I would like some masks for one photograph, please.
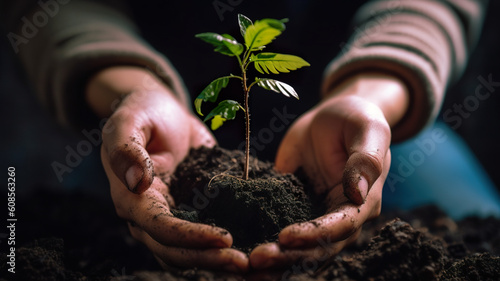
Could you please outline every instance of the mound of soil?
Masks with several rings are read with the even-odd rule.
[[[310,188],[306,187],[298,178],[291,174],[280,174],[273,169],[273,164],[252,158],[249,180],[242,180],[244,161],[244,154],[240,151],[230,151],[219,147],[209,148],[204,147],[191,151],[188,157],[180,164],[171,179],[170,191],[179,209],[172,211],[177,217],[191,221],[217,225],[226,229],[233,235],[235,248],[243,249],[248,252],[258,244],[269,241],[274,241],[282,228],[297,222],[303,222],[314,218],[319,211],[313,212],[312,201],[306,193]]]

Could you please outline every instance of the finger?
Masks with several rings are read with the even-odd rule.
[[[111,185],[111,194],[118,216],[126,220],[131,221],[147,232],[156,240],[166,245],[177,245],[181,247],[231,247],[233,240],[231,234],[224,229],[203,224],[197,224],[176,218],[171,213],[167,202],[168,188],[159,178],[155,178],[150,188],[141,194],[135,194],[128,191],[121,186],[115,186],[119,181],[117,177],[114,173],[110,173],[111,169],[108,159],[103,158],[103,165]]]
[[[318,263],[326,261],[329,258],[337,254],[348,245],[356,241],[362,229],[358,229],[355,233],[343,240],[339,241],[320,240],[312,247],[297,249],[289,249],[281,247],[276,243],[270,243],[261,245],[255,248],[250,255],[250,263],[253,268],[258,269],[281,268],[292,265],[301,259],[304,259],[302,263],[310,268],[318,265]]]
[[[151,187],[146,191],[139,195],[127,192],[122,189],[122,197],[115,204],[119,216],[135,223],[157,241],[165,245],[175,245],[181,247],[201,248],[216,247],[231,247],[233,240],[231,234],[226,230],[221,228],[204,224],[194,223],[190,222],[174,217],[170,211],[165,198],[159,190],[158,186],[163,184],[159,179],[155,179]],[[127,206],[121,208],[118,206]]]
[[[338,186],[332,189],[327,195],[326,201],[328,206],[330,206],[327,214],[311,221],[291,225],[283,229],[279,235],[279,242],[282,247],[289,248],[304,247],[314,245],[320,239],[330,241],[339,241],[344,239],[360,229],[363,223],[379,215],[381,210],[382,190],[385,181],[390,167],[390,151],[387,151],[382,175],[377,180],[373,185],[372,189],[368,195],[365,204],[358,206],[354,204],[340,194]]]
[[[142,242],[152,251],[154,255],[167,265],[174,265],[180,267],[198,267],[210,269],[221,269],[227,271],[240,273],[248,271],[249,265],[248,257],[243,253],[237,250],[229,248],[190,249],[184,248],[177,246],[165,246],[154,239],[144,231],[137,227],[129,226],[132,236],[136,239]]]
[[[307,222],[299,223],[291,225],[283,229],[279,235],[279,241],[280,245],[286,248],[294,248],[309,247],[317,244],[319,240],[336,241],[342,241],[351,235],[360,228],[364,220],[358,216],[358,208],[351,204],[349,204],[337,211]]]
[[[352,202],[357,205],[360,205],[364,203],[370,189],[382,173],[382,167],[384,159],[379,156],[365,152],[355,152],[350,155],[343,173],[342,183],[343,185],[344,195]]]
[[[105,153],[102,156],[108,160],[114,174],[118,176],[119,180],[131,191],[135,193],[142,193],[150,186],[153,180],[154,166],[145,148],[145,145],[149,136],[149,131],[147,131],[147,126],[143,126],[144,119],[130,114],[126,114],[123,110],[115,113],[107,122],[103,130],[103,149]]]
[[[364,203],[369,191],[383,172],[385,157],[389,148],[391,137],[390,129],[382,114],[379,109],[374,109],[371,114],[371,119],[364,122],[357,128],[353,126],[347,129],[346,140],[346,146],[348,149],[348,157],[343,174],[342,181],[345,196],[355,204],[360,205]]]

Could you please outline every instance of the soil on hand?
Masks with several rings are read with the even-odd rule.
[[[244,154],[239,151],[230,151],[219,147],[209,148],[203,147],[192,151],[190,155],[180,164],[171,179],[170,190],[177,206],[173,211],[174,215],[180,218],[196,222],[216,225],[226,229],[232,234],[234,241],[233,246],[248,252],[258,244],[269,241],[275,241],[281,229],[294,223],[306,221],[315,217],[320,211],[312,208],[312,202],[308,194],[310,189],[301,182],[296,176],[289,174],[281,174],[275,171],[272,163],[259,161],[251,157],[250,165],[249,180],[243,180]]]

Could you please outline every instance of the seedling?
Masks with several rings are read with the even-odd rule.
[[[255,85],[265,89],[277,92],[289,97],[299,98],[293,87],[285,83],[272,79],[255,77],[254,81],[248,84],[247,69],[252,63],[257,71],[263,74],[271,74],[287,73],[310,64],[298,56],[276,53],[260,52],[271,42],[284,31],[287,20],[265,19],[259,20],[254,23],[244,15],[238,14],[238,21],[241,34],[244,39],[244,45],[238,42],[235,38],[228,34],[206,33],[197,34],[196,37],[215,46],[214,51],[236,58],[241,70],[241,76],[231,74],[214,80],[201,92],[194,102],[197,113],[202,116],[201,108],[202,102],[216,102],[221,89],[226,87],[231,79],[238,79],[242,81],[244,100],[243,106],[235,100],[223,100],[205,117],[204,122],[211,119],[211,129],[216,130],[227,120],[234,120],[237,111],[241,109],[245,115],[245,142],[245,155],[244,180],[248,180],[249,166],[250,136],[250,117],[248,101],[250,89]]]

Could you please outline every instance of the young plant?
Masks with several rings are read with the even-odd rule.
[[[252,63],[256,70],[263,74],[271,74],[287,73],[310,64],[298,56],[276,53],[260,52],[271,42],[284,31],[287,20],[265,19],[259,20],[254,23],[244,15],[239,14],[238,19],[240,31],[244,39],[244,45],[238,42],[235,38],[228,34],[206,33],[197,34],[196,37],[215,46],[215,51],[228,56],[236,57],[241,70],[241,77],[232,74],[214,80],[201,92],[194,102],[197,113],[202,116],[201,108],[202,102],[216,102],[221,89],[226,87],[230,79],[238,79],[242,81],[244,100],[243,106],[235,100],[223,100],[205,117],[204,122],[211,119],[211,129],[216,131],[225,121],[234,119],[237,111],[241,108],[245,115],[245,138],[246,142],[245,151],[244,179],[248,180],[250,141],[250,117],[248,101],[250,90],[254,85],[283,94],[287,97],[292,96],[299,99],[298,95],[291,85],[272,79],[255,77],[254,81],[248,84],[247,69]]]

